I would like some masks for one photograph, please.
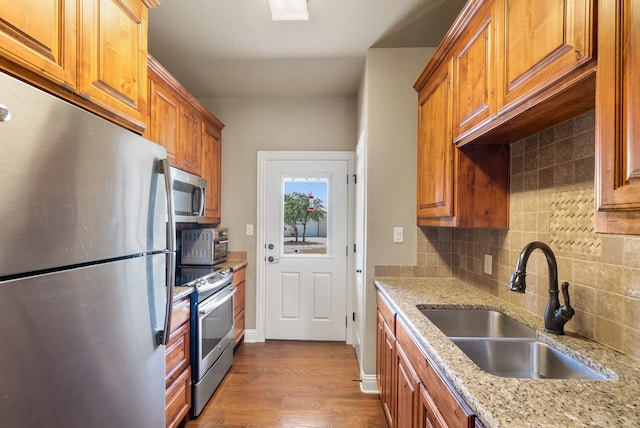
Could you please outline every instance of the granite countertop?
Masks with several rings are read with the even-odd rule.
[[[174,292],[173,301],[174,303],[190,295],[195,289],[194,287],[186,286],[175,286],[174,288]]]
[[[488,427],[554,427],[558,426],[581,427],[640,426],[640,362],[605,346],[576,335],[558,336],[544,332],[542,314],[538,317],[482,291],[451,278],[376,278],[375,285],[395,309],[424,351],[448,378],[477,416]],[[498,310],[538,330],[538,339],[573,357],[610,378],[610,380],[552,380],[507,378],[495,376],[482,371],[448,338],[420,312],[416,305],[437,308],[469,308]]]
[[[234,271],[236,271],[246,266],[247,266],[248,262],[246,258],[229,258],[228,260],[224,262],[219,265],[216,265],[222,268],[230,268]]]

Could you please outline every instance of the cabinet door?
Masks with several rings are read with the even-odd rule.
[[[182,169],[197,175],[201,175],[202,137],[202,121],[201,117],[197,111],[189,105],[185,104],[181,109],[181,113],[179,129],[179,136],[177,148],[178,163]]]
[[[74,90],[76,86],[76,69],[77,47],[76,43],[77,19],[77,6],[78,0],[0,0],[0,53],[12,61],[53,81],[69,89]]]
[[[419,405],[418,428],[447,428],[448,426],[446,422],[438,410],[429,393],[423,385],[419,385]]]
[[[593,54],[593,35],[592,31],[593,13],[592,0],[497,0],[500,25],[498,45],[501,53],[497,56],[501,61],[498,81],[502,83],[502,87],[498,89],[498,106],[501,110],[516,105],[555,83],[573,69],[591,59]]]
[[[234,343],[237,344],[241,341],[244,336],[245,297],[246,289],[245,282],[246,274],[246,268],[242,268],[234,272],[233,278],[233,282],[236,287],[236,293],[234,296]]]
[[[451,84],[452,62],[450,61],[441,66],[419,92],[418,97],[418,122],[417,185],[417,210],[418,226],[440,225],[439,217],[454,217],[453,181],[455,149],[452,140],[451,99]]]
[[[382,313],[378,310],[377,327],[377,363],[376,361],[378,386],[380,391],[380,398],[385,416],[390,427],[395,427],[396,404],[395,379],[396,372],[395,349],[395,336],[393,332],[385,321]]]
[[[454,142],[462,138],[496,114],[495,89],[495,57],[496,53],[495,42],[494,2],[488,0],[476,13],[460,37],[454,50],[453,118],[454,124]]]
[[[204,223],[211,223],[218,224],[221,220],[221,130],[205,123],[203,135],[202,136],[202,177],[207,180],[206,210]]]
[[[167,151],[167,157],[172,165],[177,166],[177,144],[179,137],[180,106],[181,100],[172,89],[167,87],[160,81],[150,75],[149,86],[150,84],[150,117],[149,124],[145,136],[151,140],[165,147]]]
[[[141,0],[100,0],[100,1],[83,1],[82,23],[81,72],[79,86],[81,95],[140,126],[144,130],[147,96],[147,45],[148,9]]]
[[[596,98],[596,231],[605,233],[640,234],[640,102],[640,83],[638,76],[640,69],[640,4],[634,0],[600,0],[599,4],[597,93]]]
[[[397,367],[397,374],[396,378],[397,382],[397,400],[396,423],[396,428],[413,428],[417,426],[418,416],[418,406],[419,380],[404,351],[401,345],[397,341],[396,345]]]

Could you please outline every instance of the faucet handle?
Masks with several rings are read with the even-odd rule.
[[[564,305],[559,308],[555,312],[555,318],[563,321],[562,324],[566,323],[572,318],[575,313],[574,309],[570,306],[570,300],[568,290],[569,282],[562,282],[561,288],[564,300]]]

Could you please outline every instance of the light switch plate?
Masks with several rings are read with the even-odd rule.
[[[249,235],[253,235],[253,224],[246,224],[246,235],[251,236]]]
[[[404,242],[403,233],[404,232],[403,227],[394,227],[393,230],[393,242],[396,243],[400,243]]]
[[[485,254],[484,257],[484,273],[491,275],[492,273],[492,256],[489,254]]]

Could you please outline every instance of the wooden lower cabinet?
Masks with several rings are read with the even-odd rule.
[[[236,292],[234,296],[234,346],[237,346],[244,338],[245,327],[244,323],[245,315],[245,292],[246,266],[234,271],[233,278],[233,283],[236,288]]]
[[[187,415],[191,406],[191,381],[190,358],[190,301],[188,296],[174,303],[172,311],[172,319],[169,340],[166,347],[166,426],[172,428],[178,426]]]
[[[383,410],[388,423],[390,427],[395,427],[396,403],[396,351],[395,324],[395,315],[384,299],[378,296],[377,325],[377,379]]]
[[[397,318],[385,300],[378,294],[377,371],[378,383],[382,403],[390,428],[455,427],[475,427],[477,422],[472,411],[446,379],[435,367],[417,345],[401,319]],[[389,317],[393,318],[393,330],[387,321]],[[388,364],[389,358],[393,362]],[[392,338],[393,344],[389,344]]]
[[[396,428],[411,428],[415,427],[415,423],[418,419],[418,412],[420,385],[420,380],[413,367],[407,357],[400,343],[396,343],[397,370],[396,375],[397,406],[396,411]]]

